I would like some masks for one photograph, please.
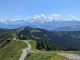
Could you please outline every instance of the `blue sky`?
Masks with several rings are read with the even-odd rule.
[[[0,0],[0,17],[9,18],[23,17],[30,16],[43,13],[44,14],[48,15],[49,14],[55,13],[64,15],[68,15],[68,14],[76,16],[80,16],[80,0]]]

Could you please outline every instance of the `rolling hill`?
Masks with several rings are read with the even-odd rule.
[[[79,42],[80,44],[80,31],[50,31],[43,29],[35,28],[25,27],[23,30],[19,31],[18,36],[20,39],[27,39],[34,38],[38,40],[39,41],[44,40],[42,41],[47,41],[49,45],[50,44],[55,46],[54,47],[58,48],[56,49],[61,49],[68,50],[69,49],[74,50],[78,49],[76,50],[80,49],[79,45],[80,46]]]
[[[79,45],[80,41],[80,31],[51,31],[43,29],[38,28],[24,27],[20,27],[22,28],[13,29],[9,29],[7,33],[6,32],[2,32],[5,33],[1,35],[0,38],[0,54],[1,52],[0,57],[0,59],[3,60],[7,59],[8,60],[18,60],[21,54],[22,50],[23,49],[27,46],[26,44],[20,41],[21,40],[27,40],[28,42],[28,39],[30,44],[31,44],[33,52],[26,58],[29,60],[33,60],[31,59],[36,60],[34,59],[41,60],[39,59],[47,60],[47,59],[51,60],[55,59],[56,60],[63,60],[63,59],[67,60],[67,58],[57,55],[55,52],[51,52],[54,50],[64,50],[62,51],[67,50],[80,50],[80,43]],[[6,30],[5,28],[4,30]],[[1,29],[0,31],[2,31]],[[3,57],[4,55],[4,59]],[[15,40],[16,39],[18,40]],[[46,50],[48,51],[45,51]]]
[[[76,30],[72,31],[51,31],[43,29],[37,28],[26,27],[23,27],[15,29],[12,30],[11,28],[10,32],[8,29],[9,33],[2,35],[2,37],[0,39],[0,45],[3,45],[10,41],[12,41],[12,40],[14,37],[15,35],[16,37],[17,38],[21,40],[22,38],[22,40],[27,39],[36,39],[38,44],[37,45],[37,46],[39,49],[46,49],[47,46],[49,49],[54,49],[54,48],[49,48],[51,47],[55,47],[55,49],[56,49],[61,50],[59,49],[68,50],[80,50],[80,31],[74,31]],[[1,30],[0,30],[1,32],[3,31]],[[38,45],[42,45],[40,46],[38,46]]]

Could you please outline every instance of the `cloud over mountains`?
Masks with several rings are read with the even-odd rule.
[[[48,15],[42,14],[38,14],[40,15],[29,16],[25,18],[23,18],[15,19],[17,18],[13,19],[8,19],[0,18],[0,23],[9,24],[23,23],[25,22],[26,23],[47,23],[57,21],[80,21],[80,18],[77,17],[72,15],[68,15],[64,16],[60,14],[52,14]]]

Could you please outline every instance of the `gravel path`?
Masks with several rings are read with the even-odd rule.
[[[72,60],[80,60],[80,55],[68,53],[56,53],[59,55],[63,56]]]
[[[25,42],[28,46],[28,48],[23,49],[23,52],[20,57],[19,60],[25,60],[26,56],[31,52],[31,45],[26,41],[22,41]]]

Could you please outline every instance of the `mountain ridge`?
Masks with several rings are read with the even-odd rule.
[[[63,49],[64,47],[64,50],[70,50],[68,49],[77,50],[75,49],[80,50],[80,31],[51,31],[43,29],[36,28],[26,27],[22,27],[20,28],[9,31],[9,32],[8,36],[10,34],[11,37],[15,32],[17,36],[17,38],[21,39],[19,40],[30,39],[37,39],[40,43],[40,41],[44,42],[44,41],[48,42],[47,45],[51,45],[50,44],[54,47],[56,47],[56,49]],[[6,35],[7,35],[7,34],[6,33]],[[74,46],[74,44],[75,44],[75,45]],[[38,47],[39,47],[39,46],[38,45]],[[40,46],[40,48],[41,48],[41,47]]]
[[[30,27],[35,28],[45,29],[51,31],[61,31],[59,30],[64,31],[80,31],[80,29],[77,27],[80,27],[80,21],[62,21],[58,22],[54,22],[46,23],[39,24],[41,23],[27,23],[13,24],[9,24],[5,25],[7,24],[3,24],[1,25],[0,23],[0,28],[14,29],[22,27],[26,27],[26,26]]]

